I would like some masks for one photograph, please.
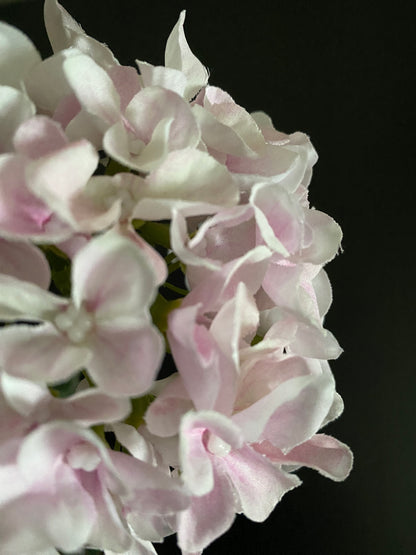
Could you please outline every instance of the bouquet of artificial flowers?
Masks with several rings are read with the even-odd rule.
[[[43,61],[31,41],[16,28],[0,22],[0,482],[0,551],[3,555],[52,554],[92,547],[111,554],[156,554],[153,544],[176,532],[183,555],[196,555],[230,528],[237,513],[259,522],[266,520],[284,494],[301,483],[294,470],[306,465],[335,480],[343,480],[351,469],[352,455],[348,447],[319,430],[343,411],[328,362],[342,352],[334,336],[322,324],[333,297],[324,265],[336,255],[343,234],[333,219],[308,205],[308,188],[317,155],[305,133],[279,133],[265,112],[248,113],[224,91],[208,83],[208,72],[189,48],[183,31],[184,11],[167,40],[164,67],[137,60],[137,68],[120,65],[108,47],[89,37],[56,0],[45,0],[45,23],[54,54]]]

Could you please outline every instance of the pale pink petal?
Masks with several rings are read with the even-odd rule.
[[[306,225],[312,229],[313,235],[313,240],[311,245],[304,249],[299,254],[299,259],[315,264],[324,264],[330,261],[337,254],[342,238],[342,231],[339,225],[329,216],[317,210],[312,209],[305,212]]]
[[[134,231],[130,231],[130,233],[126,232],[125,231],[124,235],[137,244],[141,250],[142,250],[153,269],[157,280],[156,285],[159,286],[163,284],[167,279],[168,271],[166,263],[164,258],[148,243]]]
[[[220,271],[210,274],[207,279],[200,282],[185,298],[181,307],[202,303],[203,312],[207,312],[218,311],[221,306],[231,298],[235,296],[239,283],[244,282],[250,294],[255,294],[260,287],[270,259],[271,253],[269,249],[264,246],[259,246],[249,251],[242,257],[223,265]]]
[[[143,141],[134,139],[132,135],[128,133],[122,122],[118,122],[109,128],[104,135],[103,140],[103,146],[106,152],[114,159],[130,168],[145,172],[149,171],[157,167],[168,154],[168,141],[170,128],[174,120],[172,118],[159,121],[155,128],[149,144],[144,145]],[[138,149],[138,153],[134,152]],[[139,147],[136,146],[139,142]]]
[[[132,321],[124,323],[116,320],[107,324],[101,323],[89,343],[92,355],[87,364],[87,368],[92,378],[101,390],[110,395],[119,396],[136,397],[146,392],[151,386],[157,374],[164,355],[164,346],[163,339],[157,329],[145,322],[139,323]]]
[[[79,474],[83,489],[93,498],[95,508],[97,514],[88,538],[88,544],[93,546],[98,549],[110,548],[119,552],[130,549],[132,540],[125,521],[118,506],[117,499],[108,491],[103,476],[98,472],[86,472],[81,471]]]
[[[271,185],[258,184],[253,189],[250,199],[254,209],[257,224],[259,228],[262,238],[269,247],[286,258],[289,254],[296,253],[302,248],[303,244],[304,226],[304,211],[284,189],[276,185],[270,186]]]
[[[87,390],[75,393],[71,397],[63,399],[52,399],[50,410],[52,418],[67,420],[73,420],[85,427],[92,426],[103,423],[109,423],[122,420],[127,417],[131,410],[131,405],[128,399],[112,397],[94,389],[87,389]]]
[[[88,358],[88,351],[83,347],[72,345],[67,338],[58,332],[55,327],[50,324],[31,326],[21,324],[17,326],[11,326],[1,329],[0,336],[1,353],[0,358],[5,371],[14,376],[42,382],[47,381],[51,383],[65,380],[84,366]]]
[[[0,239],[0,269],[1,273],[9,275],[18,279],[30,282],[43,289],[47,290],[50,284],[51,274],[48,262],[42,251],[29,242],[17,241],[9,241],[4,239]]]
[[[100,117],[90,113],[82,107],[75,116],[70,121],[66,127],[65,132],[68,138],[72,141],[87,140],[94,145],[97,150],[102,150],[103,148],[102,144],[103,136],[109,124]]]
[[[214,409],[226,413],[231,413],[234,396],[234,369],[231,357],[222,353],[218,345],[206,327],[197,323],[200,307],[196,305],[173,311],[170,315],[169,319],[168,336],[169,342],[176,365],[192,401],[197,409]]]
[[[241,511],[248,519],[258,522],[264,521],[270,514],[285,493],[300,485],[301,481],[297,476],[286,473],[276,467],[249,446],[245,446],[240,449],[231,451],[228,455],[218,460],[218,464],[225,468],[239,498],[241,505]]]
[[[59,122],[64,130],[68,125],[79,113],[81,109],[81,106],[74,93],[72,93],[65,96],[61,99],[53,113],[53,117],[54,121]]]
[[[0,86],[0,153],[13,150],[13,137],[16,130],[20,124],[35,114],[35,106],[25,94],[14,88],[6,86]]]
[[[187,102],[177,94],[172,91],[154,86],[152,87],[147,87],[136,94],[127,107],[125,112],[125,116],[134,131],[136,136],[146,144],[151,141],[156,125],[163,119],[173,120],[169,134],[169,150],[178,150],[189,147],[196,147],[200,139],[200,134],[197,123],[191,110]]]
[[[141,90],[140,77],[137,71],[134,67],[117,65],[114,65],[108,68],[108,74],[112,80],[120,97],[120,109],[123,114],[131,99]]]
[[[21,281],[12,276],[0,275],[0,318],[4,320],[22,320],[37,321],[52,318],[62,308],[66,307],[68,303],[67,299],[57,296],[43,289],[32,283],[25,281]]]
[[[312,285],[314,290],[319,311],[321,317],[325,316],[329,309],[332,303],[332,288],[327,274],[325,270],[321,269],[317,275],[313,278]]]
[[[327,366],[320,376],[316,376],[294,396],[278,407],[273,413],[262,433],[261,439],[269,440],[272,444],[286,452],[296,446],[311,438],[321,427],[333,402],[335,387],[333,376]],[[282,385],[279,389],[285,389],[286,384],[303,378],[296,378]]]
[[[76,48],[89,55],[98,63],[104,67],[109,67],[118,63],[111,51],[104,45],[86,34],[81,27],[63,7],[55,0],[45,0],[44,13],[45,24],[50,43],[55,53],[68,48]]]
[[[184,489],[181,481],[160,469],[126,454],[111,450],[110,455],[112,462],[126,489],[126,493],[121,496],[124,504],[131,512],[136,510],[146,515],[169,515],[186,508],[189,504],[189,493]]]
[[[70,57],[63,62],[63,70],[66,78],[81,105],[90,113],[101,118],[110,125],[118,121],[121,115],[120,106],[120,97],[108,73],[91,58],[87,55],[79,54],[80,55]]]
[[[141,192],[141,198],[135,210],[135,216],[146,220],[171,218],[172,209],[175,208],[186,216],[214,213],[222,207],[232,206],[238,202],[238,191],[232,177],[225,168],[206,153],[195,149],[188,148],[178,151],[170,152],[162,164],[146,178],[145,186]],[[197,174],[199,179],[194,179]]]
[[[42,113],[46,113],[52,115],[65,97],[74,94],[65,76],[63,69],[63,65],[66,59],[77,56],[81,53],[75,49],[68,49],[52,56],[39,63],[29,71],[25,79],[25,85],[28,95]]]
[[[215,482],[211,492],[204,496],[200,497],[193,497],[189,508],[179,513],[177,517],[177,528],[178,542],[179,546],[183,551],[192,553],[201,551],[230,528],[235,518],[236,507],[235,505],[233,488],[228,477],[223,472],[217,471],[214,475]]]
[[[112,429],[121,445],[127,449],[131,455],[137,459],[155,466],[157,465],[155,451],[152,444],[142,435],[138,431],[134,426],[121,422],[119,422],[112,425]]]
[[[38,405],[50,398],[47,387],[35,383],[31,381],[12,376],[3,371],[0,376],[2,392],[8,404],[17,412],[23,416],[30,417]]]
[[[208,145],[220,151],[224,150],[228,153],[238,156],[246,156],[253,157],[256,153],[260,154],[265,148],[265,140],[255,121],[246,110],[234,102],[232,98],[229,94],[217,87],[208,86],[205,90],[204,101],[204,107],[217,121],[220,125],[215,125],[214,121],[210,118],[205,116],[201,110],[196,109],[202,117],[200,121],[202,128],[203,140],[207,139]],[[233,131],[235,139],[231,141],[231,135],[229,131],[225,132],[224,126]],[[221,136],[224,135],[224,143]]]
[[[92,240],[74,256],[72,270],[73,298],[76,305],[80,306],[83,301],[94,314],[97,321],[111,320],[118,316],[140,318],[145,312],[151,303],[156,293],[155,276],[144,255],[138,247],[133,242],[114,231],[110,231]]]
[[[63,219],[71,219],[67,215],[68,208],[67,204],[83,189],[96,168],[98,161],[98,155],[94,147],[87,141],[80,141],[76,143],[72,143],[61,149],[28,164],[26,170],[28,188],[47,203],[49,207]]]
[[[212,454],[216,454],[223,451],[227,452],[232,448],[239,448],[242,443],[241,431],[230,419],[219,413],[212,411],[188,412],[182,419],[180,434],[181,477],[192,493],[198,496],[203,496],[210,492],[214,486],[214,474]],[[211,454],[210,447],[215,452]]]
[[[21,156],[4,154],[0,158],[0,229],[3,236],[19,239],[26,238],[42,241],[58,241],[68,238],[72,233],[70,227],[57,218],[46,204],[28,189],[25,172],[25,161]]]
[[[235,297],[226,302],[216,315],[210,327],[210,332],[221,348],[223,352],[228,354],[233,360],[237,368],[239,368],[239,349],[250,343],[256,332],[259,321],[259,314],[253,296],[249,294],[244,282],[240,282],[237,287],[236,293]]]
[[[116,177],[98,175],[92,177],[87,181],[85,185],[68,198],[63,198],[64,202],[55,207],[56,211],[69,222],[73,229],[80,233],[91,233],[104,230],[118,222],[121,212],[123,199],[118,196],[119,189]]]
[[[68,140],[59,124],[45,116],[36,116],[24,122],[18,129],[14,137],[14,145],[17,152],[29,158],[36,159],[58,150],[63,149],[68,145]]]
[[[156,86],[173,91],[182,97],[184,94],[187,84],[186,76],[180,71],[172,68],[161,66],[155,66],[143,61],[136,60],[140,73],[140,77],[144,87]]]
[[[151,433],[164,438],[178,434],[182,418],[186,413],[194,408],[194,406],[185,387],[182,377],[177,373],[168,379],[167,385],[158,394],[147,410],[145,417],[147,427]],[[160,382],[156,382],[156,387]]]
[[[80,549],[88,539],[96,516],[96,512],[93,500],[80,485],[72,470],[65,465],[61,465],[55,470],[54,477],[50,479],[49,484],[40,483],[37,488],[7,503],[0,511],[0,531],[4,553],[47,553],[55,546],[62,550],[72,552]],[[53,489],[53,481],[56,481],[57,491]]]
[[[247,442],[257,441],[261,435],[268,439],[273,436],[273,441],[278,441],[284,448],[288,442],[288,448],[297,444],[296,425],[300,430],[297,434],[303,434],[304,427],[310,425],[309,419],[316,414],[314,425],[318,419],[320,425],[324,417],[322,414],[326,408],[325,416],[328,411],[328,404],[323,402],[322,407],[313,405],[320,399],[322,387],[322,378],[314,376],[300,376],[288,380],[248,407],[233,415],[232,419],[244,432],[244,437]],[[296,441],[292,445],[290,441]]]
[[[183,28],[185,17],[185,11],[182,11],[178,21],[168,38],[165,51],[165,66],[182,71],[187,79],[187,86],[184,95],[187,100],[191,100],[208,81],[208,73],[206,69],[191,51],[186,40]]]
[[[22,81],[29,69],[41,61],[40,55],[31,41],[25,34],[18,29],[4,22],[0,22],[0,50],[1,54],[0,63],[0,84],[17,88],[21,88]]]
[[[262,442],[254,445],[255,450],[264,455],[271,461],[281,464],[306,466],[314,469],[323,475],[335,481],[341,481],[345,479],[351,471],[353,459],[352,453],[348,447],[333,437],[322,434],[318,434],[285,454],[280,450],[267,441]]]

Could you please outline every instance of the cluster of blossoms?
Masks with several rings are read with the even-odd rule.
[[[330,217],[308,205],[308,187],[316,154],[306,134],[278,132],[264,112],[248,113],[220,88],[208,84],[208,73],[189,48],[183,32],[184,12],[167,40],[164,67],[138,61],[138,69],[121,65],[106,46],[89,37],[56,0],[45,0],[45,24],[54,54],[43,61],[31,41],[19,29],[0,23],[0,315],[0,550],[3,555],[72,552],[87,546],[113,553],[139,555],[156,554],[153,544],[176,532],[183,555],[197,555],[230,527],[238,512],[259,523],[267,518],[283,495],[301,483],[294,470],[305,465],[338,482],[348,475],[353,457],[347,446],[318,430],[343,412],[328,362],[342,351],[333,335],[322,326],[331,301],[331,287],[323,266],[338,253],[342,231]]]

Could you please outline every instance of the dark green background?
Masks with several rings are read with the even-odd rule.
[[[355,466],[349,480],[339,485],[309,470],[299,472],[305,484],[286,496],[265,524],[254,524],[240,517],[231,531],[206,550],[207,555],[223,553],[278,555],[342,555],[359,554],[394,555],[416,553],[415,523],[415,364],[414,179],[415,119],[413,82],[415,54],[413,20],[409,3],[279,0],[271,5],[257,1],[245,6],[236,2],[138,1],[61,0],[63,4],[91,36],[107,43],[122,63],[134,64],[135,58],[162,64],[165,41],[182,8],[187,8],[186,35],[193,50],[211,72],[210,82],[230,92],[236,101],[251,111],[261,109],[271,115],[277,127],[286,132],[301,130],[309,134],[320,156],[311,185],[311,203],[335,218],[344,229],[343,254],[327,267],[334,289],[334,303],[326,321],[346,352],[331,365],[346,406],[344,415],[326,430],[351,446],[355,454]],[[42,1],[35,1],[0,7],[0,17],[27,32],[45,57],[50,53],[42,21]],[[171,540],[157,550],[172,555],[177,552]]]

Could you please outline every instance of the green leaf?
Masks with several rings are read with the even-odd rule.
[[[132,411],[125,421],[126,424],[129,424],[136,428],[137,428],[144,423],[144,416],[150,404],[157,398],[153,395],[149,394],[144,396],[137,398],[131,400],[132,406]]]

